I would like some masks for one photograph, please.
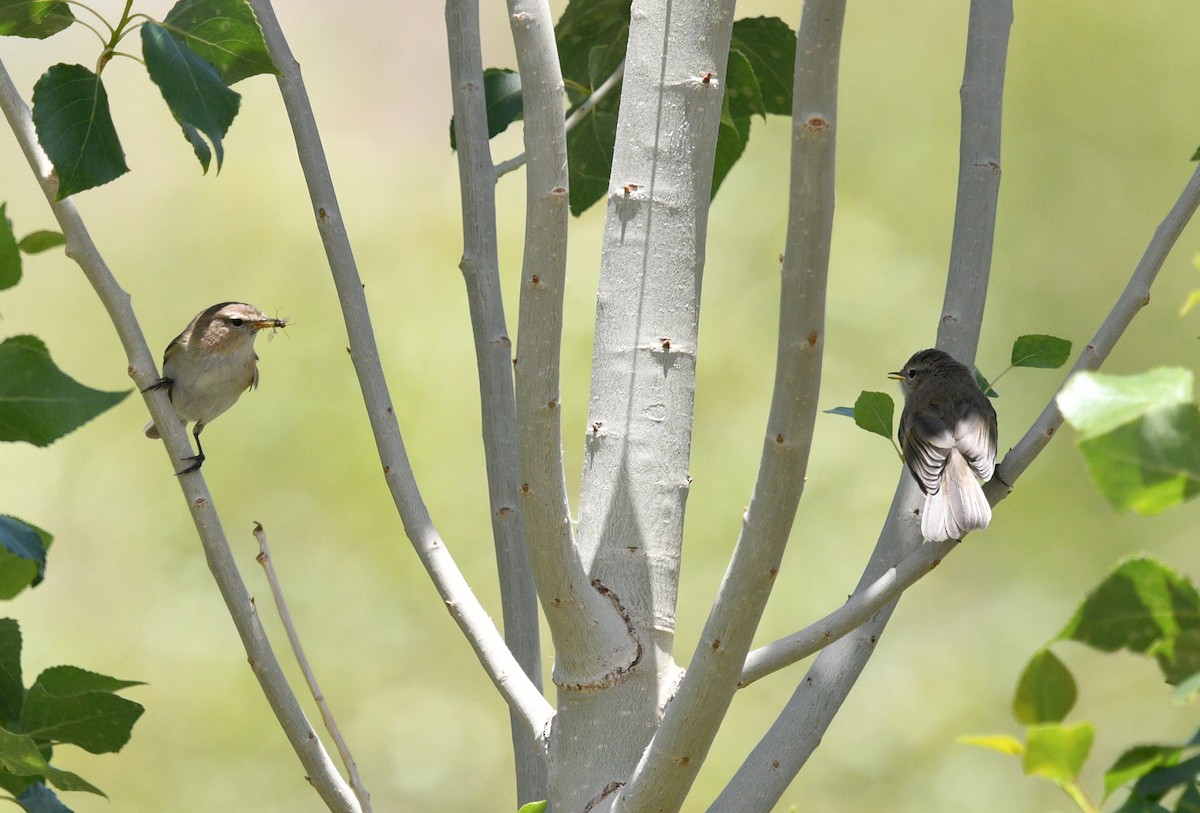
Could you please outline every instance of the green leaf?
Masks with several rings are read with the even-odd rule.
[[[72,791],[85,791],[104,796],[103,792],[77,775],[69,772],[53,768],[39,750],[37,745],[31,737],[13,733],[0,727],[0,766],[9,771],[20,776],[42,776],[58,789]]]
[[[1013,713],[1016,721],[1025,726],[1061,722],[1073,707],[1078,696],[1074,677],[1060,659],[1047,649],[1041,649],[1033,656],[1021,675],[1013,702]]]
[[[222,164],[224,153],[223,140],[239,109],[240,95],[229,88],[216,67],[188,48],[184,41],[157,23],[147,22],[141,26],[143,53],[148,73],[161,92],[172,113],[184,128],[186,135],[195,149],[196,130],[203,134],[215,152],[218,172]],[[209,164],[204,154],[196,150],[205,173]]]
[[[1200,597],[1191,583],[1160,563],[1147,556],[1124,561],[1087,597],[1058,636],[1058,640],[1074,640],[1106,652],[1122,649],[1155,657],[1168,683],[1174,685],[1200,670]]]
[[[57,797],[54,792],[43,784],[35,783],[26,788],[16,799],[26,813],[73,813]]]
[[[53,65],[34,85],[32,115],[39,142],[52,162],[59,181],[57,196],[58,200],[109,182],[129,171],[112,121],[105,90],[100,77],[81,65]]]
[[[0,343],[0,441],[24,441],[39,446],[46,446],[123,400],[130,392],[104,392],[83,386],[60,371],[53,363],[46,347],[36,336],[14,336]]]
[[[0,715],[5,726],[12,726],[19,717],[24,697],[24,687],[21,666],[22,639],[18,622],[13,619],[5,618],[0,620]]]
[[[11,516],[0,515],[0,599],[10,599],[27,586],[35,586],[42,581],[45,572],[47,540],[43,538],[43,532]]]
[[[111,693],[118,689],[139,684],[131,681],[123,681],[70,666],[60,666],[45,670],[28,690],[20,717],[20,731],[35,738],[72,743],[92,753],[118,752],[128,741],[133,726],[145,709],[139,704]]]
[[[840,406],[826,410],[824,410],[825,414],[832,414],[844,416],[853,419],[855,416],[855,412],[853,407]]]
[[[1069,783],[1075,781],[1090,751],[1094,736],[1094,727],[1089,723],[1084,722],[1073,726],[1054,725],[1034,726],[1028,729],[1023,765],[1026,774],[1042,776],[1060,784]]]
[[[261,28],[248,3],[243,0],[179,0],[162,21],[162,26],[183,41],[189,49],[216,68],[228,86],[254,75],[279,73],[268,52]]]
[[[59,232],[48,230],[37,230],[26,235],[18,242],[18,247],[23,253],[32,255],[46,251],[65,244],[65,237]]]
[[[760,89],[749,61],[738,52],[730,52],[727,75],[728,81],[723,99],[723,107],[715,155],[711,196],[714,196],[730,170],[743,153],[749,141],[752,114],[766,115]]]
[[[760,115],[765,119],[767,112],[761,85],[758,80],[751,62],[741,51],[731,51],[726,74],[726,83],[723,103],[730,116],[735,119],[749,118],[754,115]]]
[[[490,68],[484,71],[485,99],[489,139],[504,131],[513,122],[521,118],[523,114],[523,101],[520,76],[515,70]],[[452,116],[450,130],[450,141],[451,149],[457,149],[457,140]]]
[[[531,802],[521,806],[518,811],[518,813],[544,813],[548,807],[548,800],[540,800],[542,801]]]
[[[1200,410],[1193,403],[1152,409],[1132,423],[1121,426],[1105,435],[1080,440],[1079,445],[1096,486],[1118,512],[1132,509],[1142,515],[1155,515],[1200,493]]]
[[[1061,367],[1069,358],[1072,346],[1070,341],[1047,335],[1025,335],[1017,338],[1012,348],[1011,363],[1013,367],[1028,367],[1053,369]]]
[[[999,394],[976,366],[973,370],[976,383],[980,390],[989,398],[998,398]]]
[[[1101,435],[1133,421],[1153,408],[1188,403],[1192,401],[1193,377],[1189,370],[1177,368],[1158,368],[1142,374],[1122,376],[1088,372],[1080,372],[1071,377],[1056,398],[1059,407],[1067,421],[1085,438]]]
[[[1106,799],[1116,790],[1139,779],[1154,769],[1167,765],[1175,765],[1183,749],[1178,746],[1142,745],[1126,750],[1106,772],[1104,782]]]
[[[956,741],[962,744],[972,745],[985,748],[1013,756],[1023,756],[1026,747],[1021,741],[1009,735],[986,735],[982,736],[966,736],[957,738]]]
[[[609,187],[617,124],[618,100],[612,97],[619,95],[615,91],[607,97],[567,135],[569,162],[570,208],[573,215],[579,216],[593,204],[606,196]]]
[[[768,113],[791,116],[797,35],[784,21],[777,18],[760,17],[737,20],[734,24],[731,45],[731,55],[735,52],[748,61],[752,68],[759,97],[763,103],[764,115]],[[726,87],[726,94],[736,91],[734,77],[730,75]]]
[[[854,408],[854,417],[856,425],[865,430],[882,436],[891,440],[892,435],[894,411],[894,403],[892,397],[884,393],[863,391],[856,401]]]
[[[1156,800],[1178,787],[1195,783],[1200,775],[1200,755],[1196,755],[1174,765],[1167,765],[1153,769],[1137,780],[1133,790],[1136,795]]]
[[[76,20],[67,2],[59,0],[0,0],[0,36],[13,35],[28,38],[44,39],[63,30]]]
[[[1197,783],[1193,783],[1185,788],[1174,808],[1174,813],[1200,813],[1200,787]]]
[[[22,263],[18,246],[11,224],[6,214],[6,203],[0,203],[0,290],[15,286],[21,277]]]

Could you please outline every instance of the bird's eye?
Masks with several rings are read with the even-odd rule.
[[[910,379],[915,379],[917,372],[915,368],[910,368],[907,372],[907,377]]]
[[[235,327],[239,327],[244,324],[244,320],[240,318],[230,318],[230,324]]]

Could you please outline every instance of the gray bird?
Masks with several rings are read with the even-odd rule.
[[[285,321],[269,317],[249,304],[223,301],[200,312],[166,348],[162,367],[163,377],[147,389],[167,388],[170,399],[182,423],[196,422],[193,432],[198,454],[185,460],[192,464],[177,474],[185,474],[199,469],[205,459],[199,437],[205,426],[230,408],[246,390],[257,386],[259,380],[254,341],[259,330],[286,327]],[[143,428],[147,438],[160,438],[158,429],[152,420]]]
[[[921,526],[923,535],[931,541],[962,538],[968,531],[986,528],[991,518],[991,508],[976,477],[986,481],[992,478],[997,450],[997,416],[988,398],[980,389],[971,370],[943,351],[928,348],[914,354],[901,370],[889,373],[889,377],[900,381],[905,403],[899,424],[898,438],[907,466],[926,497]]]

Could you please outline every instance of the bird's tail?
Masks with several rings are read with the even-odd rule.
[[[947,459],[938,491],[927,496],[922,522],[922,534],[931,541],[943,541],[949,539],[961,539],[967,532],[986,528],[991,519],[991,509],[981,487],[965,458],[954,450]]]
[[[147,423],[143,430],[146,437],[153,439],[159,438],[160,434],[153,420]]]

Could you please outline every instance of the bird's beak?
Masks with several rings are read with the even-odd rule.
[[[902,371],[895,371],[887,373],[887,377],[894,380],[903,381],[905,377]]]

